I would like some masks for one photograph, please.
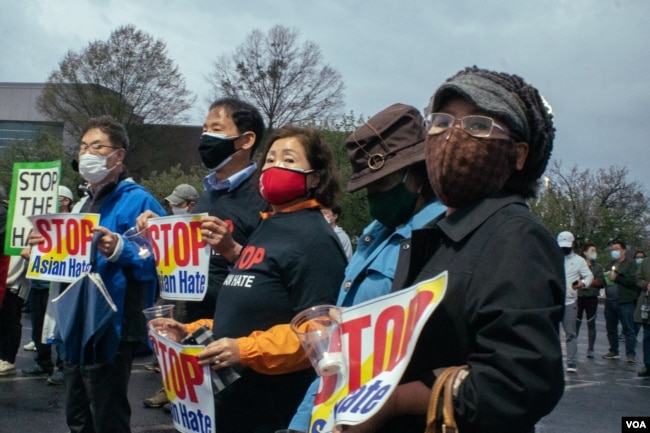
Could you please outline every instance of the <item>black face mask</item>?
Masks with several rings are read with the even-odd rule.
[[[230,156],[235,153],[235,140],[241,136],[232,137],[228,137],[224,134],[203,133],[200,140],[199,151],[204,165],[209,169],[213,169],[217,167]]]
[[[564,255],[567,256],[572,253],[572,248],[566,247],[562,247],[561,249]]]

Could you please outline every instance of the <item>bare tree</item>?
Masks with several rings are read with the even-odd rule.
[[[340,74],[328,65],[323,65],[323,57],[318,46],[313,41],[306,41],[300,45],[298,41],[299,31],[278,25],[270,29],[266,35],[255,29],[234,52],[228,55],[221,55],[214,64],[214,68],[207,81],[212,85],[215,97],[236,97],[257,105],[265,116],[270,128],[289,123],[300,123],[313,122],[337,113],[343,106],[343,95],[344,85]]]
[[[81,128],[88,118],[108,114],[123,122],[127,127],[138,124],[171,124],[186,121],[188,116],[182,114],[191,107],[195,98],[186,88],[185,80],[172,60],[168,58],[166,44],[137,29],[132,24],[115,29],[107,41],[93,41],[79,53],[69,51],[59,65],[59,69],[51,73],[44,89],[37,102],[39,111],[53,120],[63,121],[66,129],[72,136],[77,136]]]
[[[538,199],[531,202],[531,208],[554,235],[563,230],[572,231],[579,243],[593,242],[600,248],[605,248],[613,239],[621,239],[632,245],[644,248],[650,247],[650,199],[643,191],[639,183],[627,181],[628,170],[624,167],[611,166],[607,169],[589,170],[580,171],[576,166],[564,171],[560,161],[553,161],[546,173],[548,180],[546,187],[542,189]]]

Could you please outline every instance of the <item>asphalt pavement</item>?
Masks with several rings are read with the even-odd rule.
[[[597,320],[596,357],[592,359],[586,357],[586,327],[582,327],[578,340],[578,360],[577,373],[565,373],[566,386],[563,398],[552,412],[537,424],[537,433],[620,433],[622,417],[637,416],[650,416],[650,378],[639,378],[636,373],[643,365],[641,341],[643,330],[638,337],[636,365],[627,363],[624,355],[619,361],[605,360],[600,357],[608,351],[602,303],[599,307]],[[16,376],[0,377],[0,433],[21,432],[32,433],[67,433],[64,411],[64,390],[62,385],[48,385],[45,378],[35,378],[23,376],[20,369],[33,367],[34,352],[26,352],[21,347],[30,341],[31,327],[29,317],[25,314],[23,318],[23,339],[16,363],[18,371]],[[154,394],[161,386],[160,375],[147,370],[143,367],[154,359],[151,354],[137,357],[133,367],[129,394],[132,410],[132,433],[158,432],[163,433],[174,432],[171,415],[160,409],[145,408],[141,400]],[[624,353],[624,342],[620,343],[621,352]]]

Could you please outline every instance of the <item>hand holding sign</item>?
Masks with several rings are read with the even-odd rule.
[[[98,250],[106,257],[110,257],[115,251],[118,242],[118,238],[116,234],[106,228],[101,226],[96,226],[98,227],[93,228],[93,231],[102,233],[102,237],[100,239],[98,243]]]
[[[204,352],[199,353],[198,357],[200,365],[211,365],[212,370],[215,370],[220,368],[236,366],[240,364],[240,358],[239,347],[236,339],[228,338],[222,338],[209,344],[206,348]]]
[[[221,255],[231,263],[235,263],[241,252],[242,246],[233,240],[232,233],[232,225],[214,216],[205,216],[201,218],[201,232],[205,241],[211,246],[212,250]]]

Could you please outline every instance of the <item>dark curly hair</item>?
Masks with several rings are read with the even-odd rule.
[[[341,187],[340,174],[334,158],[332,150],[328,144],[317,130],[312,128],[307,128],[289,124],[273,131],[268,138],[261,154],[260,161],[258,162],[259,172],[263,166],[266,156],[273,143],[279,139],[291,137],[295,138],[302,144],[308,161],[312,169],[319,175],[320,179],[318,187],[314,190],[309,192],[309,198],[315,198],[323,207],[330,208],[337,203],[341,194]]]
[[[505,188],[523,195],[527,198],[536,196],[539,185],[539,179],[546,169],[553,147],[553,142],[555,135],[555,129],[553,123],[553,116],[548,105],[544,101],[536,88],[526,82],[519,76],[487,70],[474,66],[466,68],[447,80],[449,82],[466,75],[475,75],[491,81],[507,91],[515,94],[523,105],[528,125],[529,133],[526,139],[529,146],[529,152],[524,166],[521,171],[514,173],[506,183]],[[499,119],[507,124],[512,131],[515,127],[508,118],[499,117]]]

